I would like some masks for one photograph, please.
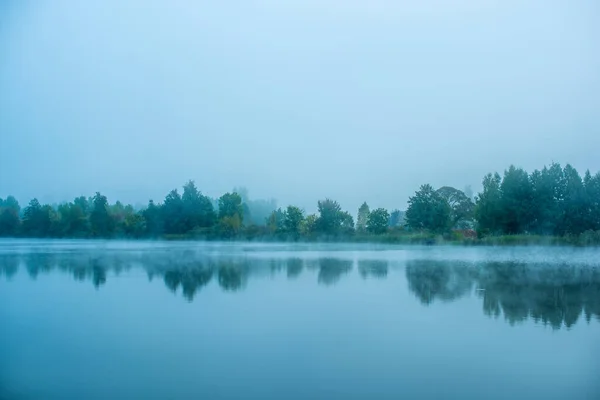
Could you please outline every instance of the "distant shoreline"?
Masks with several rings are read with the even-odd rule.
[[[0,199],[0,237],[73,238],[148,238],[192,240],[236,240],[278,242],[300,241],[309,242],[352,242],[413,244],[504,245],[533,245],[600,246],[600,172],[593,175],[587,170],[582,177],[569,163],[564,168],[555,163],[531,173],[511,165],[502,176],[498,173],[485,175],[482,190],[476,197],[469,189],[465,192],[449,186],[437,188],[425,183],[409,198],[407,211],[372,208],[364,201],[355,214],[343,209],[338,201],[328,198],[317,201],[317,212],[310,214],[298,206],[277,207],[275,200],[251,200],[243,187],[227,193],[216,199],[205,196],[191,180],[184,184],[182,193],[173,188],[159,204],[150,200],[146,208],[138,209],[117,201],[112,204],[98,191],[91,197],[79,196],[72,201],[59,204],[42,204],[34,197],[23,210],[14,196]]]
[[[469,247],[490,246],[494,247],[523,246],[576,247],[600,247],[600,239],[597,234],[573,236],[510,235],[492,236],[481,238],[450,238],[438,235],[424,233],[422,234],[414,234],[367,236],[351,236],[310,238],[304,237],[297,240],[265,236],[248,238],[248,237],[223,238],[217,237],[202,237],[194,235],[164,235],[157,237],[113,237],[107,238],[93,237],[2,237],[0,240],[34,240],[67,241],[96,241],[100,242],[137,241],[160,242],[166,243],[173,242],[233,243],[298,244],[366,244],[389,245],[444,246],[460,246]]]

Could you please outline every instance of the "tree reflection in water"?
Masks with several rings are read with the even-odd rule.
[[[388,273],[388,261],[384,260],[358,260],[358,269],[360,274],[363,279],[370,277],[381,278],[386,278]]]
[[[351,260],[331,258],[320,258],[319,261],[318,283],[328,286],[336,283],[340,280],[341,276],[350,272],[353,264]]]
[[[286,267],[287,275],[288,278],[294,278],[298,277],[301,273],[303,269],[303,260],[299,258],[289,258],[286,263]]]
[[[456,262],[416,260],[407,262],[406,272],[409,288],[423,304],[429,305],[436,300],[445,301],[453,301],[474,291],[483,300],[483,314],[496,318],[502,315],[512,325],[530,318],[558,330],[562,325],[570,329],[583,314],[588,323],[593,316],[600,320],[600,271],[596,268],[547,264],[525,264],[513,262],[491,262],[478,265]]]
[[[406,275],[409,288],[424,305],[431,305],[436,299],[442,301],[453,301],[463,296],[471,291],[473,284],[470,276],[471,270],[467,264],[459,263],[448,263],[437,261],[408,261],[406,269]]]
[[[11,279],[18,271],[20,259],[19,255],[15,254],[0,254],[0,276],[4,275],[7,279]]]
[[[429,306],[437,302],[452,302],[464,296],[474,295],[482,301],[483,314],[493,318],[502,317],[512,325],[529,319],[556,329],[563,327],[570,328],[582,317],[589,322],[593,318],[600,320],[600,269],[582,265],[573,266],[554,264],[527,264],[515,262],[486,262],[478,264],[466,262],[448,261],[411,260],[406,263],[405,273],[409,290],[424,305]],[[150,280],[158,276],[170,291],[176,293],[181,289],[182,296],[189,301],[193,301],[201,289],[215,279],[221,290],[231,292],[244,289],[250,275],[257,277],[285,273],[289,280],[298,277],[304,269],[316,275],[318,284],[333,286],[352,271],[353,260],[332,257],[320,258],[264,258],[211,256],[190,251],[124,252],[83,251],[79,252],[60,252],[8,253],[0,254],[0,275],[11,281],[21,265],[32,279],[55,270],[64,271],[78,281],[90,281],[97,289],[106,284],[108,277],[136,267],[143,267]],[[357,260],[358,272],[362,278],[388,279],[388,260]]]

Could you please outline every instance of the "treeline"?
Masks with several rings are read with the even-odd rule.
[[[23,210],[15,198],[0,199],[0,236],[9,237],[106,238],[180,238],[302,240],[335,239],[377,240],[407,237],[422,237],[441,236],[451,240],[474,240],[487,236],[510,235],[531,235],[561,237],[578,237],[585,234],[600,244],[600,173],[593,175],[588,171],[582,176],[570,165],[563,167],[556,163],[530,174],[522,169],[511,166],[501,177],[498,173],[486,175],[483,180],[483,190],[474,198],[462,191],[451,187],[434,188],[430,185],[424,185],[409,199],[407,212],[396,210],[390,212],[383,208],[371,209],[365,202],[359,207],[356,219],[336,201],[328,199],[317,202],[318,213],[308,215],[300,208],[292,205],[276,209],[275,200],[249,200],[245,189],[237,189],[214,200],[202,194],[192,180],[186,183],[181,194],[174,188],[160,204],[150,201],[146,208],[139,209],[117,202],[111,205],[101,192],[89,198],[82,196],[70,202],[57,205],[41,204],[34,198]]]
[[[359,214],[360,221],[356,230],[351,213],[342,210],[338,202],[328,199],[318,202],[318,214],[306,215],[304,210],[292,205],[284,209],[276,208],[274,200],[249,200],[243,188],[226,194],[215,200],[202,194],[191,180],[183,186],[182,194],[176,189],[168,193],[163,202],[156,204],[152,199],[144,209],[136,210],[132,205],[125,205],[118,201],[111,205],[105,196],[100,193],[88,198],[81,196],[70,202],[57,205],[42,204],[34,198],[23,210],[13,196],[0,200],[0,236],[8,237],[75,238],[168,238],[243,239],[270,238],[280,240],[297,240],[301,238],[330,237],[347,237],[359,232],[378,234],[386,231],[390,225],[395,226],[401,223],[401,212],[397,210],[390,215],[386,210],[380,208],[370,213],[365,203]]]
[[[545,167],[530,174],[523,169],[510,166],[501,177],[498,173],[486,175],[483,180],[483,191],[472,201],[463,192],[447,187],[435,190],[429,185],[423,185],[420,189],[409,201],[409,206],[406,213],[407,225],[416,229],[423,229],[440,233],[452,229],[474,227],[480,236],[529,234],[562,236],[569,235],[579,235],[587,231],[600,231],[600,173],[593,175],[587,170],[583,177],[569,164],[563,168],[555,162],[549,167]]]

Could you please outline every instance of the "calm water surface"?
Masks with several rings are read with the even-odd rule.
[[[0,241],[0,399],[412,399],[600,399],[600,250],[545,248],[390,247],[361,245],[298,245],[65,241]]]

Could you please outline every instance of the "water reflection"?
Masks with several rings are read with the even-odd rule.
[[[210,282],[215,271],[211,268],[206,269],[202,268],[195,270],[186,269],[180,270],[170,270],[164,272],[163,279],[166,286],[173,292],[176,293],[180,285],[181,286],[183,295],[188,301],[192,301],[197,291]]]
[[[451,263],[440,261],[430,261],[416,260],[407,262],[406,271],[406,276],[410,289],[420,301],[423,305],[430,305],[437,299],[441,301],[453,301],[463,296],[471,291],[473,284],[471,276],[474,272],[472,268],[468,265],[463,263]]]
[[[221,288],[227,291],[235,291],[239,290],[244,287],[247,280],[248,268],[243,264],[241,265],[226,265],[219,267],[218,272],[218,278],[219,284]]]
[[[429,305],[436,300],[449,302],[474,292],[483,301],[483,311],[485,315],[496,318],[502,316],[512,325],[530,318],[558,330],[562,326],[570,328],[583,314],[588,323],[594,316],[600,320],[600,271],[593,267],[544,264],[525,264],[514,262],[494,262],[475,265],[467,263],[416,260],[407,262],[406,273],[410,291],[425,305]]]
[[[353,262],[351,260],[331,258],[320,258],[319,261],[319,266],[318,281],[319,283],[327,286],[332,285],[338,282],[343,275],[349,273],[352,269]]]
[[[422,305],[429,306],[438,302],[452,302],[466,296],[473,296],[481,301],[483,314],[493,318],[502,318],[512,325],[529,319],[556,329],[573,326],[580,318],[589,321],[593,318],[600,320],[600,268],[582,265],[572,266],[553,263],[542,264],[509,262],[487,262],[481,263],[432,260],[410,260],[391,271],[404,272],[409,290]],[[98,289],[112,276],[133,268],[144,268],[149,279],[159,278],[170,292],[179,293],[189,301],[193,301],[203,288],[214,281],[223,291],[234,292],[245,289],[249,278],[282,274],[291,280],[298,279],[304,270],[315,276],[318,284],[330,287],[338,283],[352,272],[355,261],[351,259],[331,257],[306,257],[259,258],[197,253],[189,250],[167,252],[102,252],[98,251],[17,253],[0,254],[0,275],[12,281],[21,266],[31,279],[58,270],[71,275],[75,280],[90,282]],[[389,260],[357,259],[358,276],[364,279],[388,279],[391,274]]]
[[[379,278],[386,278],[388,273],[388,261],[384,260],[358,260],[358,269],[360,274],[363,279],[370,277]]]
[[[4,275],[6,278],[11,279],[18,271],[20,259],[18,255],[10,254],[0,254],[0,276]]]
[[[303,260],[299,258],[290,258],[286,261],[286,265],[287,277],[290,278],[294,278],[298,277],[301,273],[303,269]]]

